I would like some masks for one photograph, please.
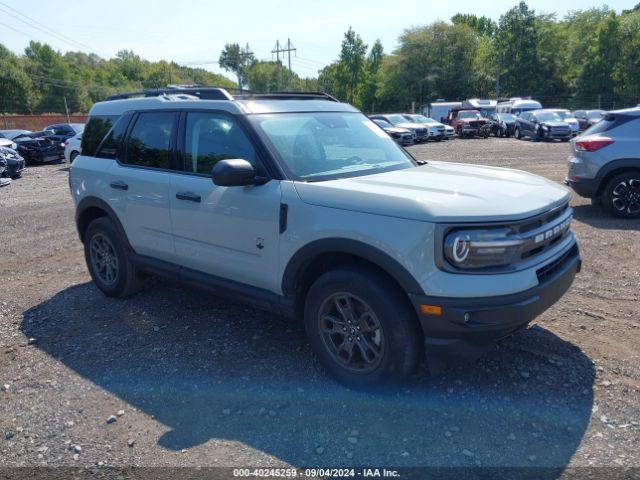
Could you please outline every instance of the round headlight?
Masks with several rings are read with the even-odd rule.
[[[457,263],[461,263],[465,261],[469,254],[470,248],[470,241],[468,236],[456,236],[453,242],[453,246],[452,251],[453,258]]]

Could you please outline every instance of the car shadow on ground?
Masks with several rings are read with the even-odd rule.
[[[594,372],[593,363],[580,349],[538,326],[518,333],[475,364],[454,367],[436,378],[419,373],[407,387],[386,392],[369,393],[350,390],[333,382],[319,368],[308,346],[302,327],[277,317],[156,280],[150,288],[129,300],[106,299],[90,282],[70,287],[25,312],[21,328],[26,337],[37,339],[36,346],[73,371],[167,426],[170,430],[156,440],[160,447],[174,451],[195,447],[213,439],[235,440],[296,466],[373,466],[546,467],[565,468],[582,440],[592,412]],[[556,478],[557,472],[539,473],[535,478]]]
[[[602,229],[625,230],[640,230],[640,218],[634,219],[629,219],[614,217],[599,206],[590,204],[579,205],[573,206],[573,215],[576,220],[587,224],[595,228]]]

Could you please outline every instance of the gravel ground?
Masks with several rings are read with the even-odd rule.
[[[0,190],[0,243],[3,253],[0,270],[0,467],[75,466],[371,466],[616,467],[640,467],[640,316],[638,304],[640,281],[640,222],[611,219],[584,199],[574,198],[575,227],[585,263],[571,290],[530,328],[506,340],[475,364],[455,366],[434,379],[422,370],[402,391],[374,394],[351,391],[334,383],[317,365],[300,326],[266,313],[226,302],[165,281],[153,280],[145,291],[126,301],[107,299],[91,284],[73,221],[73,207],[63,166],[30,167],[23,178]],[[485,164],[524,169],[560,182],[566,172],[567,145],[493,139],[485,140],[456,140],[410,147],[418,158]],[[537,478],[555,478],[575,470],[538,470]]]

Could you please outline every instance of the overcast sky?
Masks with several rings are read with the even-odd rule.
[[[0,43],[20,54],[31,39],[45,42],[62,51],[73,50],[94,51],[107,59],[122,49],[130,49],[148,60],[173,60],[179,63],[197,65],[220,72],[217,61],[221,50],[226,42],[248,43],[258,59],[266,60],[276,58],[271,52],[278,40],[285,44],[288,37],[297,50],[292,56],[292,68],[301,76],[315,76],[320,68],[336,58],[343,34],[351,25],[370,46],[379,37],[387,52],[393,50],[402,31],[408,27],[427,24],[437,20],[447,20],[456,13],[470,13],[489,16],[497,20],[502,13],[518,3],[514,0],[459,0],[455,2],[444,0],[323,0],[267,0],[255,1],[191,0],[184,3],[175,1],[121,0],[67,0],[60,2],[25,0],[0,0]],[[573,10],[602,6],[602,2],[590,0],[531,0],[527,3],[539,13],[557,13],[560,17]],[[618,11],[632,8],[639,0],[612,0],[607,4]]]

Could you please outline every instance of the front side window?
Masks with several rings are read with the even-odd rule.
[[[170,145],[171,137],[175,122],[176,114],[172,112],[146,112],[139,115],[129,135],[126,148],[126,164],[155,168],[170,169]]]
[[[199,112],[187,114],[185,141],[185,170],[192,173],[211,174],[212,169],[218,161],[228,159],[244,159],[256,167],[256,153],[251,142],[239,125],[233,118],[227,115],[214,113]]]
[[[295,179],[314,181],[369,174],[412,167],[414,165],[409,156],[386,134],[375,125],[371,120],[359,113],[348,113],[310,112],[308,113],[297,113],[258,115],[252,116],[251,120],[259,133],[273,148],[289,175]]]

